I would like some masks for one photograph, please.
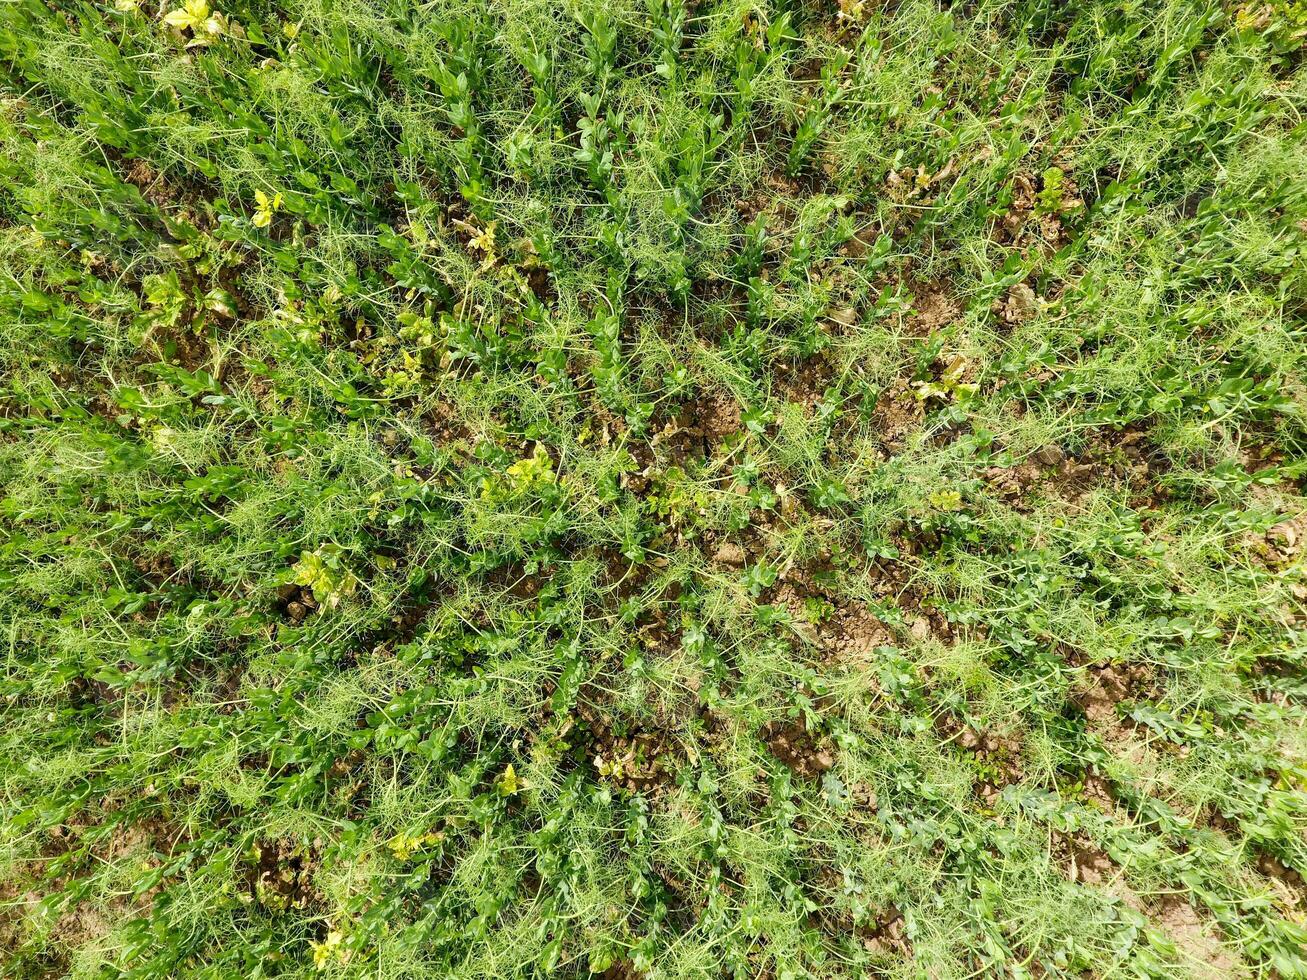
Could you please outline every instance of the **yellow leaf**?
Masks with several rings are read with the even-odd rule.
[[[481,252],[483,257],[479,267],[484,271],[494,266],[498,259],[495,249],[495,232],[498,221],[490,221],[483,230],[473,237],[470,243],[471,247]]]
[[[207,0],[187,0],[181,8],[169,12],[164,19],[167,24],[178,29],[189,29],[193,32],[198,32],[203,28],[211,13]]]
[[[961,495],[958,491],[950,489],[942,489],[930,494],[928,498],[929,503],[938,510],[949,512],[957,511],[963,509],[964,505]]]
[[[327,544],[313,552],[303,551],[300,560],[294,567],[295,573],[293,581],[297,584],[311,589],[316,600],[332,607],[338,606],[342,598],[353,592],[358,582],[357,578],[340,563],[339,556],[341,552],[339,546]]]
[[[339,931],[332,929],[324,941],[312,943],[315,970],[325,970],[335,959],[343,962],[346,958],[345,951],[339,949],[344,937]]]
[[[519,792],[522,786],[517,777],[514,766],[510,763],[496,784],[500,796],[507,797],[514,795]]]
[[[554,482],[553,463],[547,452],[538,443],[534,448],[532,456],[518,461],[507,468],[506,474],[514,491],[523,491],[537,484]]]
[[[282,206],[282,196],[278,191],[270,199],[267,194],[261,190],[255,190],[256,209],[252,222],[255,227],[266,228],[271,224],[272,216]]]

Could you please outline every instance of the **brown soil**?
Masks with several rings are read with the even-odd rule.
[[[836,760],[833,747],[827,740],[808,731],[802,722],[773,721],[763,726],[759,733],[760,739],[765,742],[770,752],[796,775],[803,779],[814,779],[834,765]]]
[[[1286,865],[1278,858],[1271,854],[1261,853],[1257,859],[1257,869],[1269,879],[1280,894],[1285,908],[1298,915],[1307,914],[1307,883],[1300,872]]]
[[[1083,781],[1083,793],[1086,800],[1098,809],[1108,813],[1113,812],[1116,807],[1116,798],[1109,781],[1096,774],[1091,773],[1086,775]]]
[[[991,730],[982,730],[965,723],[953,713],[943,713],[936,718],[935,725],[940,737],[972,755],[983,764],[987,774],[975,787],[976,795],[989,807],[994,807],[1003,788],[1020,782],[1024,775],[1022,764],[1022,741],[1018,736]]]
[[[116,928],[143,913],[159,889],[157,887],[139,896],[115,893],[93,905],[89,899],[73,901],[61,911],[51,931],[61,950],[71,952],[101,942]],[[96,862],[141,861],[153,868],[159,866],[159,855],[171,853],[180,836],[178,829],[162,820],[148,819],[138,824],[118,826],[103,843],[92,848],[91,855]],[[35,910],[40,900],[69,884],[69,877],[41,884],[41,891],[22,891],[14,868],[6,881],[0,882],[0,954],[16,949],[24,942],[26,928],[23,919]],[[52,827],[43,858],[25,864],[29,882],[40,880],[47,861],[76,847],[81,836],[89,827]],[[65,957],[53,965],[49,976],[63,971],[69,965]],[[107,813],[117,804],[106,804]]]
[[[1161,897],[1149,911],[1159,926],[1175,944],[1181,957],[1197,977],[1224,980],[1247,975],[1247,971],[1233,954],[1221,944],[1215,925],[1204,920],[1190,903],[1180,895],[1174,894]]]
[[[587,753],[600,781],[638,793],[649,793],[661,790],[670,784],[683,758],[683,751],[672,735],[669,727],[626,727],[618,724],[614,718],[582,701],[576,709],[589,736]]]
[[[639,971],[631,961],[623,959],[614,963],[601,973],[599,975],[600,980],[641,980],[645,975]]]
[[[787,402],[801,405],[810,411],[822,398],[834,376],[833,365],[820,353],[794,365],[783,363],[777,365],[775,371],[780,397]]]
[[[253,861],[246,871],[246,884],[253,899],[259,904],[272,909],[305,908],[319,898],[312,880],[320,860],[317,846],[307,846],[290,841],[278,840],[261,842],[253,848]]]
[[[883,448],[890,453],[897,453],[906,449],[908,436],[922,426],[925,416],[923,403],[905,383],[885,390],[877,399],[872,420],[872,430],[876,433]]]
[[[1302,554],[1307,545],[1307,512],[1296,517],[1280,522],[1264,534],[1268,563],[1277,566],[1286,565]]]
[[[906,923],[903,916],[896,907],[890,906],[877,918],[874,926],[861,932],[864,946],[870,952],[906,959],[910,959],[912,955],[912,944],[906,933]]]
[[[436,403],[424,417],[423,420],[433,440],[438,444],[446,447],[466,441],[472,437],[470,431],[452,406],[444,401]]]
[[[722,543],[716,547],[711,556],[711,561],[716,564],[731,569],[739,569],[744,567],[748,558],[747,553],[743,545],[736,542],[728,541]]]
[[[1055,846],[1067,877],[1072,881],[1104,890],[1147,918],[1174,943],[1181,958],[1194,976],[1216,980],[1246,976],[1241,961],[1222,945],[1216,923],[1205,920],[1183,894],[1168,894],[1145,900],[1131,888],[1124,878],[1120,867],[1103,851],[1081,835],[1060,837]]]
[[[864,665],[870,663],[875,648],[894,645],[894,638],[886,626],[861,603],[844,603],[836,606],[832,615],[818,626],[816,632],[819,647],[827,653],[828,658],[840,663]]]
[[[906,321],[906,332],[911,336],[924,337],[955,321],[962,313],[961,307],[938,282],[914,288],[913,311]]]
[[[1066,874],[1071,881],[1096,886],[1106,886],[1114,884],[1119,879],[1121,871],[1118,865],[1103,851],[1086,838],[1077,835],[1063,838],[1061,842],[1065,857]]]
[[[1083,711],[1087,729],[1098,737],[1118,755],[1137,763],[1146,760],[1148,739],[1141,736],[1138,726],[1122,717],[1117,709],[1118,704],[1139,700],[1152,700],[1157,693],[1154,668],[1146,665],[1115,665],[1103,663],[1090,666],[1081,685],[1071,699]]]
[[[1014,325],[1029,319],[1039,312],[1040,301],[1032,287],[1024,282],[1013,285],[1003,300],[996,300],[993,309],[1003,322]]]
[[[189,372],[194,373],[214,367],[215,358],[213,349],[207,339],[186,328],[187,317],[183,316],[183,326],[160,328],[153,337],[156,355],[160,361],[175,362]]]
[[[1072,458],[1058,445],[1047,444],[1014,466],[987,468],[983,475],[991,490],[1019,512],[1033,511],[1040,497],[1074,505],[1094,488],[1114,484],[1128,487],[1137,494],[1148,496],[1155,492],[1156,476],[1165,463],[1150,452],[1145,433],[1136,429],[1118,432],[1103,430],[1095,433],[1084,450]]]
[[[1074,700],[1081,709],[1091,726],[1098,728],[1121,724],[1116,708],[1117,703],[1137,699],[1140,690],[1148,685],[1152,677],[1152,669],[1143,665],[1115,665],[1105,662],[1090,666],[1087,671],[1084,685],[1077,694]]]
[[[688,406],[687,428],[696,429],[711,443],[716,444],[741,430],[741,409],[739,403],[730,395],[721,394],[702,399]]]

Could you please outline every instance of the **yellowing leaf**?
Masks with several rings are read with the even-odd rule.
[[[522,786],[516,774],[514,766],[510,763],[506,768],[502,775],[496,783],[496,787],[500,796],[507,797],[514,795],[520,791]]]
[[[518,461],[507,468],[506,473],[514,490],[520,491],[528,489],[536,484],[553,482],[554,477],[552,460],[543,448],[537,443],[531,457]]]
[[[271,224],[273,214],[282,207],[283,197],[279,192],[270,197],[263,190],[255,190],[256,209],[252,221],[254,227],[265,228]]]
[[[426,847],[438,843],[444,838],[440,832],[428,832],[417,835],[411,835],[405,832],[400,832],[387,841],[387,847],[398,861],[407,861],[416,853]]]
[[[294,583],[311,589],[316,600],[329,606],[337,606],[343,597],[353,592],[358,580],[339,560],[341,550],[339,546],[327,544],[312,552],[302,552],[300,560],[295,567]]]
[[[348,958],[347,951],[339,949],[344,937],[339,931],[332,929],[323,941],[312,943],[314,965],[316,970],[325,970],[335,961],[343,962]]]
[[[168,25],[180,30],[189,29],[194,33],[200,32],[204,27],[210,16],[211,11],[207,0],[186,0],[183,6],[166,14],[164,20]]]
[[[930,494],[928,498],[929,503],[938,510],[949,512],[957,511],[963,509],[964,504],[961,495],[958,491],[950,489],[941,489]]]
[[[480,267],[483,272],[494,266],[498,259],[495,246],[495,234],[497,221],[491,221],[481,230],[476,232],[469,243],[470,247],[482,253]],[[474,226],[467,225],[468,230],[475,231]]]
[[[408,860],[419,845],[418,840],[401,832],[393,837],[387,842],[387,846],[397,860],[404,861]]]

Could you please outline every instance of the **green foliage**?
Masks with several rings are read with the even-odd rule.
[[[712,977],[1307,976],[1307,631],[1307,276],[1302,3],[940,3],[525,2],[80,3],[16,0],[0,7],[0,626],[4,640],[0,935],[4,976]]]

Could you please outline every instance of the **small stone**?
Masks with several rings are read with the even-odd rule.
[[[860,782],[853,785],[850,790],[851,796],[855,803],[874,812],[878,807],[878,798],[873,788],[868,783]]]
[[[712,557],[716,563],[733,567],[742,567],[746,560],[746,555],[742,546],[733,542],[726,542],[717,548]]]
[[[1267,542],[1289,552],[1294,549],[1298,539],[1297,529],[1292,521],[1286,521],[1271,528],[1266,534]]]
[[[1011,288],[1007,295],[1005,307],[1005,317],[1010,321],[1014,322],[1026,319],[1038,312],[1039,306],[1037,297],[1033,289],[1025,283],[1018,283]]]
[[[844,326],[849,327],[855,326],[859,320],[859,315],[856,309],[849,307],[832,310],[828,315],[830,319]]]

